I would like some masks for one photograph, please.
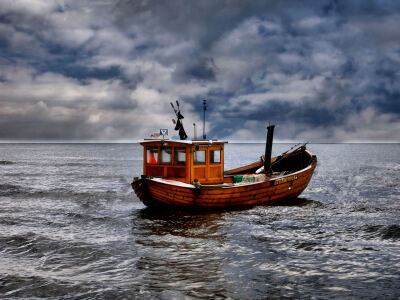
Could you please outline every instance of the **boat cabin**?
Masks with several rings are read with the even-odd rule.
[[[175,180],[191,184],[197,179],[202,184],[219,184],[224,182],[224,147],[225,141],[189,140],[184,140],[176,141],[170,140],[151,139],[140,142],[144,149],[143,156],[143,175],[155,177],[160,177],[167,179]]]

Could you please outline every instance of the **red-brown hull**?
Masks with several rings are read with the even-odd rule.
[[[317,163],[314,158],[309,166],[299,171],[284,176],[274,177],[267,181],[243,184],[238,184],[211,186],[202,186],[199,188],[189,185],[176,184],[172,181],[147,178],[143,178],[132,182],[132,186],[140,200],[147,206],[153,207],[160,206],[169,206],[185,208],[193,208],[216,209],[244,206],[265,205],[274,204],[280,201],[295,198],[300,195],[307,186],[311,178]]]

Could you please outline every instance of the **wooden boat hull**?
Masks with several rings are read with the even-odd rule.
[[[241,184],[211,185],[205,185],[197,188],[190,184],[180,183],[172,180],[168,180],[157,178],[143,177],[132,182],[132,187],[139,198],[146,206],[153,207],[168,206],[195,209],[219,209],[236,207],[274,204],[278,202],[294,198],[300,195],[307,186],[317,165],[316,157],[307,152],[310,156],[310,164],[306,167],[298,171],[286,175],[270,177],[266,181]]]

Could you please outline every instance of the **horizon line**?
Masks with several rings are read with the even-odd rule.
[[[43,141],[1,141],[0,139],[0,144],[139,144],[141,140],[135,141],[53,141],[55,140]],[[279,140],[274,142],[276,144],[300,144],[304,143],[305,144],[399,144],[400,141],[325,141],[305,142],[281,140],[280,142]],[[265,141],[257,140],[252,140],[248,141],[242,140],[234,140],[232,141],[228,141],[228,144],[265,144]],[[169,141],[174,141],[173,139]]]

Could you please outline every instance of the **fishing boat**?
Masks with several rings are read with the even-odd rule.
[[[143,174],[139,177],[135,177],[131,185],[139,199],[147,206],[153,208],[171,207],[197,210],[202,209],[224,209],[237,207],[274,204],[298,197],[307,186],[317,165],[317,157],[306,149],[306,144],[301,145],[276,157],[271,158],[274,125],[270,125],[268,129],[265,153],[259,160],[251,164],[224,171],[224,147],[227,141],[209,140],[171,140],[163,138],[153,139],[146,139],[140,142],[143,147]],[[180,129],[181,138],[186,136],[181,121],[176,128]],[[178,110],[177,117],[183,117]]]

